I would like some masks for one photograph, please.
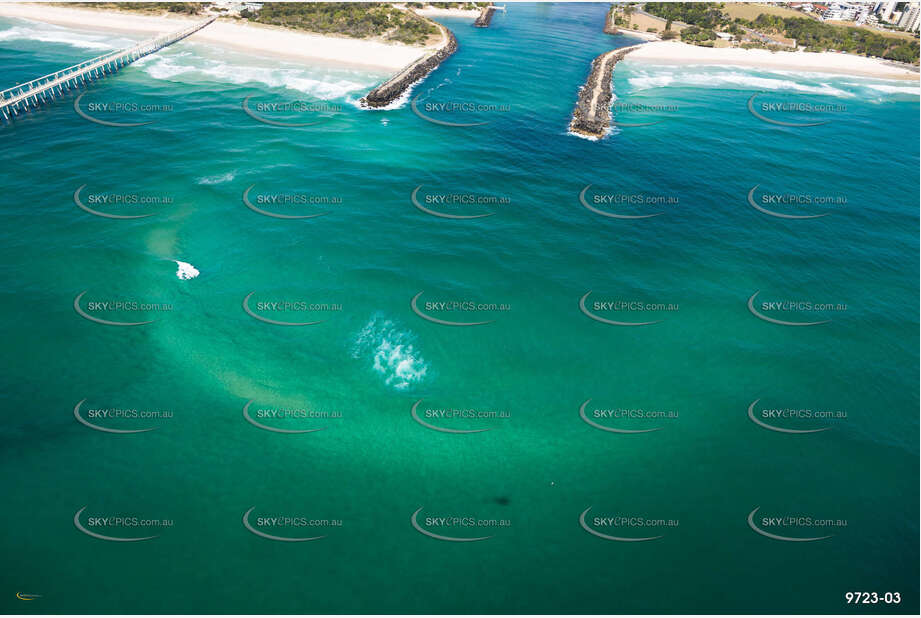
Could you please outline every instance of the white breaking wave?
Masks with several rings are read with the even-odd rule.
[[[203,177],[196,180],[196,183],[200,185],[212,185],[232,181],[235,177],[235,172],[229,172],[224,174]]]
[[[156,79],[167,79],[194,70],[193,66],[186,64],[180,64],[179,58],[191,56],[190,52],[182,52],[174,55],[149,55],[135,62],[134,66],[144,69],[147,74]]]
[[[360,97],[351,97],[347,98],[347,102],[359,109],[367,111],[386,111],[400,109],[410,102],[413,90],[426,79],[428,75],[425,75],[409,85],[399,96],[388,104],[380,107],[366,107],[361,104]],[[432,89],[434,91],[446,84],[442,83]],[[379,85],[376,81],[372,86]]]
[[[209,81],[242,85],[256,83],[275,88],[284,88],[302,93],[321,100],[343,99],[350,93],[368,89],[376,83],[372,77],[364,78],[355,72],[312,70],[299,68],[265,67],[240,64],[204,57],[188,52],[149,56],[136,64],[150,76],[156,79],[169,80],[180,78],[199,81]]]
[[[259,66],[259,60],[240,54],[194,43],[184,51],[170,49],[138,60],[133,65],[154,79],[196,82],[212,82],[237,85],[258,84],[273,88],[284,88],[321,100],[341,100],[355,94],[364,94],[380,81],[380,76],[353,69],[309,67],[287,63],[279,65],[277,61],[266,62],[265,66]],[[0,40],[28,40],[49,43],[60,43],[93,50],[112,51],[133,45],[136,41],[119,36],[87,33],[23,19],[16,25],[0,31]]]
[[[705,87],[734,86],[748,90],[786,90],[828,96],[853,97],[857,94],[833,86],[829,83],[809,84],[792,80],[757,76],[749,73],[733,71],[699,72],[695,73],[665,69],[657,72],[636,71],[627,78],[630,88],[636,91],[669,86],[700,86]]]
[[[572,136],[582,139],[595,142],[596,141],[600,141],[601,138],[593,136],[586,135],[579,133],[571,131],[567,131],[566,134]]]
[[[46,43],[58,43],[80,48],[104,51],[111,51],[132,45],[134,40],[117,37],[109,38],[104,36],[72,31],[45,24],[36,24],[32,26],[16,26],[0,31],[0,40],[28,40]]]
[[[180,280],[189,280],[198,277],[200,273],[192,264],[185,262],[174,260],[178,267],[176,275]]]
[[[674,75],[670,74],[665,74],[652,76],[645,74],[641,76],[628,78],[629,85],[635,90],[642,90],[667,86],[674,82]]]
[[[357,335],[352,351],[352,356],[357,359],[368,357],[372,362],[373,370],[382,376],[386,384],[401,391],[423,380],[426,376],[428,369],[427,364],[413,344],[414,336],[411,332],[399,330],[392,321],[385,319],[381,314],[375,314]]]
[[[921,96],[921,88],[918,86],[900,86],[881,84],[851,84],[856,86],[891,94],[906,94],[916,96]]]

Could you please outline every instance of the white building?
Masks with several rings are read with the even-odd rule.
[[[917,2],[912,2],[907,6],[906,6],[898,23],[898,26],[908,31],[918,32],[921,24],[921,8]]]
[[[893,11],[894,11],[898,3],[894,0],[890,0],[888,1],[882,2],[880,7],[878,10],[879,19],[883,21],[891,21]]]
[[[838,5],[833,5],[833,7],[826,10],[822,18],[827,21],[829,20],[840,21],[854,21],[857,17],[857,8]]]

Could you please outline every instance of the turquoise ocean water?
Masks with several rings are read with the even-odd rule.
[[[361,111],[355,102],[387,73],[282,63],[186,40],[85,89],[80,110],[112,122],[155,122],[139,127],[100,126],[75,114],[73,95],[0,128],[0,184],[4,191],[0,251],[0,330],[6,353],[0,385],[0,481],[2,485],[0,607],[6,613],[629,612],[918,612],[918,83],[733,67],[659,66],[627,60],[614,73],[618,128],[599,142],[566,133],[576,94],[597,54],[638,41],[600,32],[607,4],[511,4],[486,30],[448,18],[460,50],[411,92],[421,113],[442,121],[487,124],[462,128],[427,122],[405,101],[385,111]],[[141,38],[0,19],[0,84],[10,86]],[[900,593],[901,604],[847,605],[848,591]],[[316,125],[285,128],[259,122],[241,109],[245,97],[261,117]],[[774,416],[761,410],[833,411],[823,420]],[[105,320],[154,322],[130,328],[93,323],[75,312],[74,299],[83,312]],[[250,186],[250,204],[274,213],[324,216],[283,220],[255,213],[241,199]],[[252,507],[249,523],[264,534],[317,540],[286,543],[258,537],[241,520]],[[242,410],[249,400],[251,419],[273,428],[324,431],[279,434],[247,423]],[[587,292],[586,310],[605,319],[656,324],[621,327],[591,319],[579,306]],[[95,430],[75,420],[74,407],[83,419],[102,428],[156,430],[125,435]],[[446,321],[490,323],[455,327],[423,319],[410,305],[419,292],[418,312]],[[250,293],[249,308],[264,318],[316,325],[282,326],[254,319],[241,306]],[[754,310],[775,320],[824,324],[793,327],[757,318],[746,305],[755,292]],[[757,211],[746,196],[778,214],[828,216],[792,220]],[[306,102],[312,111],[274,111],[267,104]],[[805,127],[765,123],[747,110],[750,97],[762,115]],[[200,276],[178,279],[176,261],[191,263]],[[75,204],[108,214],[154,216],[122,220],[91,215]],[[421,211],[411,199],[435,212],[484,218],[449,220]],[[158,106],[154,111],[105,109],[115,103]],[[73,520],[90,532],[139,542],[104,541],[80,532]],[[655,539],[625,543],[590,534],[580,523],[608,537]],[[827,431],[796,434],[769,430],[748,418],[783,429]],[[132,418],[132,410],[165,412],[155,418]],[[437,302],[470,301],[459,309],[445,311]],[[445,419],[437,409],[475,411]],[[264,410],[297,411],[280,420]],[[114,419],[97,410],[129,410]]]

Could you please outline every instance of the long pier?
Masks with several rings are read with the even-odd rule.
[[[43,103],[55,100],[56,96],[61,96],[67,91],[79,88],[94,80],[102,78],[143,57],[156,52],[193,34],[213,22],[217,18],[213,17],[176,32],[156,36],[128,48],[105,54],[4,90],[0,92],[0,117],[7,121],[18,115],[38,107]]]
[[[614,66],[629,53],[639,48],[641,44],[616,49],[600,55],[593,60],[588,78],[585,83],[580,89],[577,104],[573,112],[572,120],[570,124],[570,131],[582,135],[595,138],[601,138],[610,126],[611,118],[612,83]]]
[[[443,43],[437,50],[414,61],[399,71],[396,75],[372,90],[360,100],[361,106],[369,108],[380,108],[388,105],[400,97],[412,85],[426,76],[457,50],[458,44],[451,30],[436,22],[435,23],[442,33]]]

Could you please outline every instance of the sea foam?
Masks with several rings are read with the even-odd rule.
[[[140,66],[152,78],[166,80],[185,80],[193,82],[214,82],[239,85],[260,84],[273,88],[282,88],[302,93],[321,100],[333,100],[345,98],[349,94],[369,89],[374,83],[373,78],[352,72],[288,67],[284,65],[271,67],[256,66],[240,62],[220,60],[189,52],[148,56]]]
[[[679,71],[664,69],[651,71],[636,70],[626,78],[631,89],[637,91],[670,86],[731,87],[757,91],[790,91],[827,96],[846,97],[853,97],[857,95],[827,83],[810,84],[788,79],[761,76],[742,71],[703,71],[699,72]]]
[[[196,184],[203,185],[214,185],[232,181],[235,177],[235,172],[226,172],[228,173],[202,177],[196,180]]]
[[[385,384],[399,390],[403,390],[425,379],[429,367],[414,345],[415,336],[409,331],[400,330],[392,321],[385,318],[380,314],[375,314],[356,336],[352,351],[353,358],[359,359],[366,358],[371,360],[373,370],[383,377]]]
[[[110,51],[131,45],[133,40],[119,37],[111,38],[102,36],[72,31],[46,24],[31,24],[27,26],[16,26],[0,31],[0,40],[23,40],[38,41],[44,43],[60,43],[74,47],[95,50]]]
[[[199,276],[200,272],[191,263],[175,260],[174,261],[178,266],[176,276],[181,280],[187,280],[195,278]]]

